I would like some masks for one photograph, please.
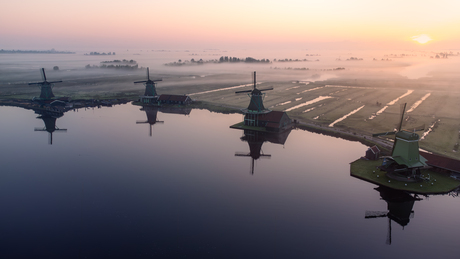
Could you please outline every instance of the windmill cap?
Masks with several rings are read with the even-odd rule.
[[[417,140],[419,139],[419,135],[417,133],[405,131],[400,131],[396,133],[396,137],[407,140]]]

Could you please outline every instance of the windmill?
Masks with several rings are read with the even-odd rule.
[[[255,131],[245,130],[244,132],[244,136],[240,138],[243,141],[247,141],[249,145],[250,151],[249,153],[236,152],[234,156],[245,157],[251,157],[251,171],[250,171],[253,176],[254,173],[254,166],[255,160],[257,160],[260,158],[271,158],[271,155],[267,154],[263,154],[262,147],[263,143],[266,141],[265,137],[259,134],[259,132]]]
[[[273,90],[273,87],[260,90],[256,88],[256,73],[254,70],[253,79],[253,90],[247,90],[234,92],[237,94],[242,93],[247,93],[250,98],[250,102],[248,108],[241,111],[245,114],[244,124],[247,126],[261,126],[259,124],[258,115],[263,114],[269,113],[271,111],[267,109],[266,110],[263,104],[263,100],[265,95],[266,94],[261,92],[264,91]]]
[[[248,143],[250,151],[249,153],[241,152],[236,152],[234,156],[243,157],[251,157],[251,168],[250,170],[251,174],[254,174],[254,169],[255,161],[262,158],[271,158],[271,154],[263,154],[262,147],[263,143],[268,142],[276,144],[284,145],[291,131],[292,130],[287,130],[281,133],[270,133],[253,130],[244,129],[244,135],[240,139],[243,141],[249,142]]]
[[[374,189],[379,192],[382,199],[387,202],[387,211],[365,211],[365,219],[376,218],[388,218],[388,231],[387,235],[386,244],[391,245],[391,237],[392,239],[391,230],[391,221],[394,221],[404,228],[410,221],[410,218],[413,218],[414,214],[413,208],[415,201],[422,200],[416,195],[412,196],[409,193],[392,189],[381,186]]]
[[[40,69],[41,73],[43,82],[29,83],[29,85],[38,85],[41,90],[41,94],[40,95],[39,100],[51,100],[54,96],[52,89],[54,85],[54,83],[59,83],[63,81],[53,81],[49,82],[47,81],[45,72],[44,68],[42,68]]]
[[[61,117],[63,115],[58,116],[54,116],[49,114],[44,113],[40,113],[42,114],[38,117],[36,118],[41,119],[42,119],[45,125],[45,127],[41,128],[35,128],[34,131],[47,131],[49,134],[48,142],[51,146],[52,145],[53,139],[53,133],[57,131],[58,132],[67,132],[67,129],[60,129],[57,127],[56,126],[56,122],[57,118]]]
[[[137,121],[136,124],[147,124],[147,122],[150,126],[150,134],[148,135],[152,136],[152,126],[157,123],[164,123],[164,121],[159,121],[157,120],[157,116],[158,108],[149,106],[144,106],[139,110],[144,110],[146,113],[147,117],[147,121]]]
[[[142,102],[146,102],[148,103],[151,101],[148,99],[153,99],[157,96],[156,87],[156,82],[161,81],[163,80],[161,79],[159,79],[151,80],[149,76],[149,68],[147,68],[147,80],[141,81],[137,81],[133,83],[135,84],[140,83],[144,83],[145,87],[146,87],[144,95],[142,99],[145,100]]]
[[[401,105],[401,116],[398,128],[393,131],[375,134],[372,137],[381,136],[395,135],[391,156],[389,159],[385,159],[381,167],[386,171],[388,176],[398,179],[403,179],[409,181],[416,181],[420,173],[420,168],[426,166],[426,159],[419,154],[419,135],[414,131],[423,130],[424,126],[408,130],[403,130],[402,127],[406,105],[406,103]]]

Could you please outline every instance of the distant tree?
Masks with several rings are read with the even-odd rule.
[[[59,67],[58,66],[54,66],[53,69],[53,70],[57,70],[55,71],[59,70]]]

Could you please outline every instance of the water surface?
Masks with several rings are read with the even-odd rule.
[[[341,258],[345,256],[352,258],[458,258],[456,241],[460,228],[456,219],[460,209],[460,199],[449,196],[430,196],[414,202],[412,216],[404,227],[387,217],[365,218],[366,211],[388,212],[387,203],[373,185],[351,177],[349,173],[349,163],[362,156],[367,148],[361,144],[295,129],[282,141],[244,136],[242,131],[228,128],[243,119],[241,114],[225,115],[202,110],[187,112],[159,111],[149,116],[139,107],[128,104],[108,108],[71,111],[56,120],[56,127],[68,131],[55,131],[50,146],[47,131],[34,131],[46,126],[34,111],[11,107],[0,107],[1,172],[0,177],[0,258],[185,258]],[[251,152],[261,144],[261,157],[255,160],[253,170]],[[391,245],[386,244],[391,223]]]

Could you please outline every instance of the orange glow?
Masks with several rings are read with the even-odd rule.
[[[248,44],[283,43],[352,42],[380,44],[382,47],[407,46],[416,42],[426,44],[436,38],[436,43],[460,42],[460,35],[457,29],[460,25],[460,16],[456,13],[460,6],[460,1],[450,3],[450,8],[446,8],[442,5],[411,0],[405,1],[390,0],[383,2],[378,2],[359,0],[350,1],[330,0],[308,2],[296,0],[274,1],[250,0],[233,0],[232,3],[207,0],[186,1],[182,0],[160,0],[154,1],[134,0],[130,1],[112,0],[89,0],[71,1],[45,0],[39,1],[23,0],[19,2],[7,1],[0,11],[0,30],[3,48],[12,48],[18,42],[49,42],[47,47],[51,47],[57,40],[63,44],[71,43],[72,47],[79,44],[90,46],[94,43],[102,45],[118,44],[135,47],[161,43],[166,46],[172,41],[185,47],[191,42],[204,45],[208,44],[243,45]]]
[[[412,40],[416,41],[421,44],[424,44],[432,40],[428,35],[424,34],[422,34],[415,36],[412,37],[411,36]]]

